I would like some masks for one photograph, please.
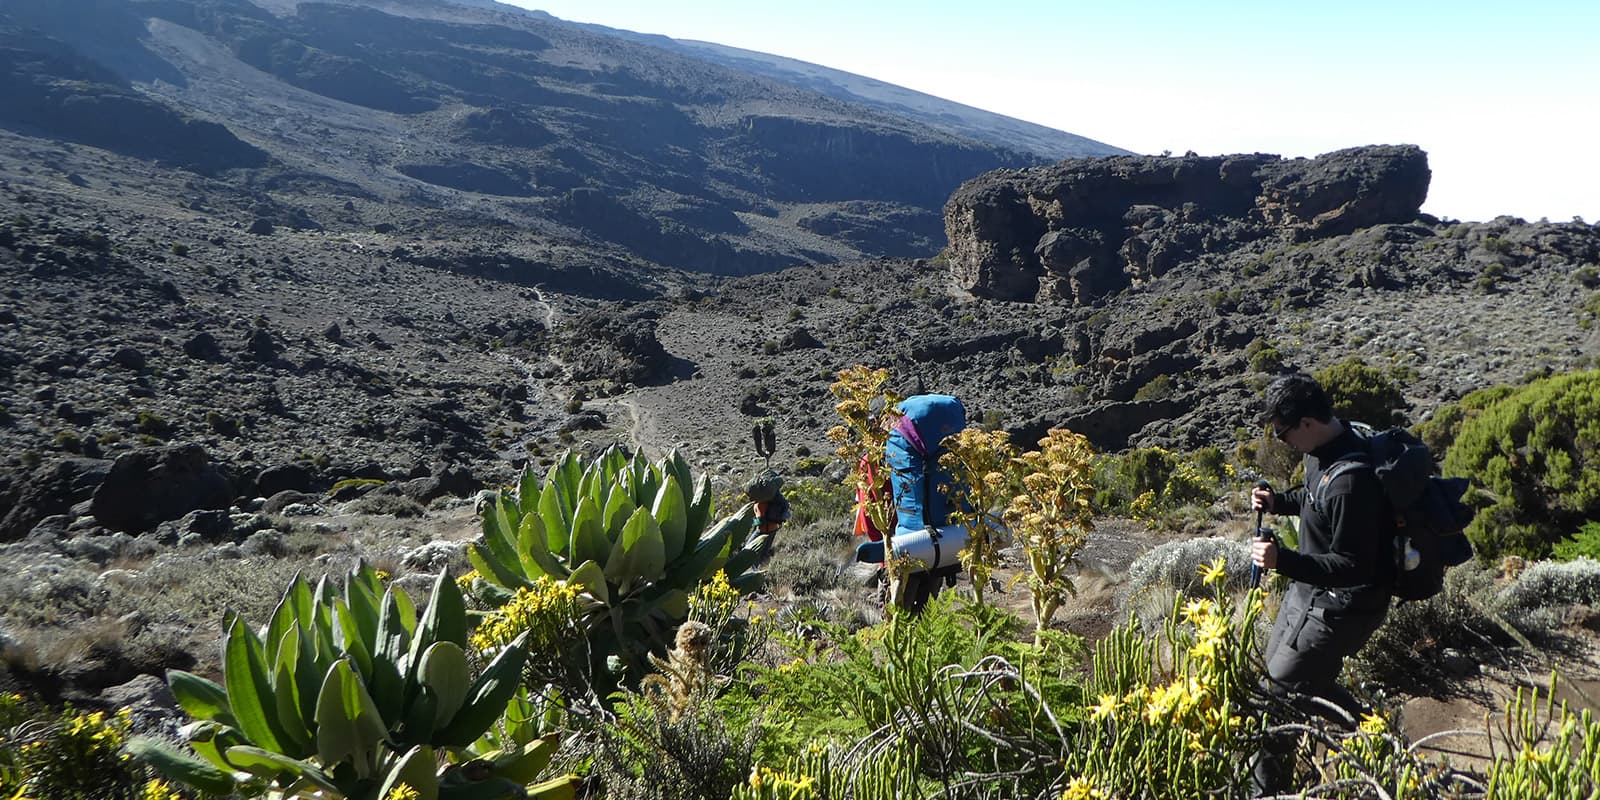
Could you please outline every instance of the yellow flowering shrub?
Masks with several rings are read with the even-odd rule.
[[[1218,599],[1181,599],[1164,632],[1171,662],[1162,665],[1152,642],[1137,634],[1132,625],[1097,645],[1094,662],[1094,701],[1086,709],[1087,724],[1079,731],[1080,739],[1067,746],[1066,774],[1072,778],[1064,798],[1123,797],[1138,787],[1140,797],[1183,798],[1220,794],[1243,778],[1241,753],[1251,752],[1259,724],[1245,709],[1256,678],[1251,665],[1255,645],[1253,629],[1262,609],[1260,593],[1252,591],[1240,608],[1223,592]],[[1220,562],[1202,566],[1200,575],[1207,585],[1220,586],[1227,572]]]
[[[949,523],[965,526],[968,532],[968,543],[961,553],[961,560],[968,573],[973,591],[979,602],[983,602],[983,593],[999,560],[999,521],[994,513],[1008,500],[1014,481],[1016,449],[1009,443],[1009,433],[969,428],[945,438],[941,444],[946,451],[940,458],[941,465],[950,472],[953,480],[945,488],[950,498]]]
[[[816,800],[819,796],[816,790],[816,779],[808,775],[796,775],[762,766],[757,766],[751,773],[748,783],[744,786],[736,788],[731,800]]]
[[[1552,797],[1600,797],[1600,722],[1588,708],[1575,713],[1564,701],[1558,704],[1554,700],[1556,679],[1553,675],[1549,690],[1521,690],[1508,702],[1501,729],[1495,733],[1506,754],[1498,758],[1489,767],[1486,800],[1505,800]]]
[[[585,632],[580,620],[583,610],[582,587],[542,576],[535,580],[533,587],[518,590],[507,604],[489,613],[471,635],[471,645],[480,650],[489,650],[509,643],[525,631],[530,633],[526,646],[530,662],[537,662],[540,658],[559,657],[575,644],[584,640]]]
[[[1074,589],[1069,574],[1074,559],[1092,529],[1092,468],[1093,450],[1085,437],[1067,430],[1052,429],[1039,441],[1040,450],[1025,453],[1015,459],[1021,474],[1020,489],[1007,506],[1002,517],[1026,553],[1027,569],[1017,577],[1025,581],[1030,592],[1037,632],[1047,628],[1056,611]]]
[[[68,708],[55,718],[39,716],[20,695],[0,695],[0,715],[22,721],[0,731],[0,798],[19,800],[134,800],[143,796],[145,787],[137,765],[123,750],[130,727],[130,712],[125,708],[110,716],[103,711],[81,712]]]
[[[144,786],[140,800],[184,800],[185,796],[180,793],[164,780],[151,779]]]
[[[856,365],[840,371],[837,380],[828,387],[837,400],[834,409],[843,422],[827,431],[827,439],[835,445],[837,458],[851,469],[850,485],[866,498],[877,497],[879,502],[866,504],[866,512],[878,530],[893,530],[894,512],[890,473],[885,460],[885,445],[899,414],[895,407],[904,398],[888,387],[890,376],[888,370]],[[871,478],[856,466],[864,461],[872,466]]]

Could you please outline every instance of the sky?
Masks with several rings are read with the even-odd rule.
[[[1272,0],[1185,2],[1178,0],[1024,0],[984,2],[940,0],[792,0],[779,3],[750,0],[510,0],[568,20],[738,47],[820,64],[1087,137],[1139,153],[1267,153],[1301,157],[1366,144],[1417,144],[1427,151],[1433,179],[1423,211],[1442,217],[1480,222],[1504,213],[1533,220],[1600,222],[1600,3],[1593,0],[1455,0]]]

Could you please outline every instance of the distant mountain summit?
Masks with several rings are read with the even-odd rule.
[[[0,50],[22,102],[0,105],[0,125],[24,136],[75,142],[202,172],[257,194],[230,210],[251,225],[262,185],[296,227],[386,227],[405,234],[448,224],[452,238],[479,229],[529,264],[654,271],[658,266],[732,275],[871,256],[928,256],[944,247],[941,206],[960,183],[994,169],[1033,166],[1072,156],[1115,155],[1117,148],[816,65],[729,48],[563,22],[548,15],[481,0],[256,0],[9,0],[0,10]],[[199,141],[195,152],[174,142]]]

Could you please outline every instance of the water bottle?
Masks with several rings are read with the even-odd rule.
[[[1403,567],[1405,571],[1411,571],[1416,569],[1420,564],[1421,557],[1419,552],[1413,545],[1411,540],[1408,536],[1405,541],[1405,549],[1403,559]]]

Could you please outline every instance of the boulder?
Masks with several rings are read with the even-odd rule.
[[[127,708],[130,712],[130,727],[135,734],[174,734],[184,716],[165,680],[153,675],[139,675],[124,683],[105,689],[98,698],[103,707],[113,710]]]
[[[300,491],[288,489],[274,493],[265,501],[261,509],[263,513],[275,515],[283,514],[289,506],[298,504],[305,505],[315,504],[320,497]]]
[[[211,462],[205,450],[196,443],[134,450],[117,458],[93,496],[91,509],[96,519],[107,528],[132,532],[148,531],[163,521],[176,519],[196,509],[226,509],[234,496],[233,487]]]
[[[466,541],[453,541],[435,540],[408,551],[402,557],[402,564],[410,569],[426,572],[436,573],[442,570],[466,565]]]
[[[234,524],[230,514],[225,510],[196,510],[188,513],[178,520],[165,522],[159,525],[156,530],[156,538],[160,541],[169,544],[185,541],[198,541],[209,543],[234,540]]]
[[[221,359],[222,353],[220,345],[215,336],[207,332],[200,332],[186,340],[183,346],[184,353],[193,359],[207,361],[216,361]]]
[[[74,505],[90,498],[111,471],[113,463],[108,460],[81,458],[67,458],[43,465],[0,497],[0,542],[15,541],[27,535],[47,517],[67,514]]]
[[[256,477],[256,495],[270,497],[286,491],[305,492],[311,491],[312,473],[305,465],[295,463],[272,466],[262,470]]]

